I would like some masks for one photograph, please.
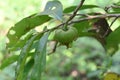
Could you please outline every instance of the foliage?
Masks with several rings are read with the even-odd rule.
[[[75,5],[71,5],[65,8],[63,3],[61,3],[65,1],[52,0],[54,1],[48,1],[46,4],[45,9],[41,12],[35,13],[27,17],[25,17],[19,21],[12,27],[8,30],[7,37],[9,41],[6,45],[6,50],[12,54],[12,55],[2,62],[0,68],[2,71],[5,67],[12,66],[16,62],[17,62],[15,71],[15,76],[14,76],[16,80],[49,80],[54,80],[52,79],[59,80],[83,80],[84,78],[87,80],[92,80],[103,79],[108,80],[111,76],[107,75],[103,75],[109,73],[113,73],[116,75],[115,76],[120,74],[120,72],[119,65],[120,61],[118,57],[116,61],[116,55],[119,55],[119,48],[120,40],[119,36],[120,32],[120,24],[114,24],[117,20],[119,23],[119,19],[120,15],[118,8],[120,7],[120,2],[118,1],[114,2],[109,0],[104,2],[99,0],[98,1],[96,0],[98,4],[93,5],[93,3],[91,4],[86,4],[85,0],[82,0],[75,2],[80,4]],[[68,27],[73,27],[78,30],[76,31],[78,32],[75,41],[72,37],[72,41],[70,41],[67,45],[67,49],[65,44],[61,44],[59,43],[63,40],[61,39],[56,41],[53,36],[56,35],[55,31],[61,29],[65,30],[60,32],[60,36],[61,34],[64,39],[65,36],[70,37],[71,34],[74,37],[71,33],[66,35],[62,35],[62,32],[67,32]],[[113,69],[117,67],[118,71]],[[113,27],[117,25],[117,28]],[[117,62],[119,64],[114,64]],[[59,34],[58,32],[57,35]],[[70,45],[69,47],[68,44]]]

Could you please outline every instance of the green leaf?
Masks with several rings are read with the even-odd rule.
[[[79,23],[75,23],[73,26],[76,28],[77,28],[79,36],[81,37],[84,36],[89,36],[93,34],[88,33],[88,29],[89,30],[91,26],[89,22],[90,21],[83,21]]]
[[[32,29],[36,27],[37,26],[41,25],[46,22],[50,20],[51,18],[46,15],[39,15],[33,14],[35,15],[32,15],[23,19],[17,23],[16,23],[14,27],[11,27],[7,35],[8,39],[9,39],[9,43],[7,45],[8,48],[10,48],[14,46],[18,43],[20,42],[18,42],[21,37],[22,36],[28,32]]]
[[[25,66],[23,77],[23,80],[27,80],[27,78],[29,75],[29,73],[31,69],[32,68],[34,63],[34,59],[32,57],[27,63]]]
[[[13,56],[9,57],[3,61],[0,67],[0,69],[3,69],[13,63],[17,61],[19,57],[19,55],[11,55]],[[33,56],[33,53],[29,53],[28,57],[29,56]]]
[[[104,8],[109,6],[113,4],[112,3],[115,1],[111,0],[107,0],[103,1],[99,0],[96,0],[97,4],[102,8],[104,9]]]
[[[33,69],[31,74],[31,78],[29,79],[34,80],[41,80],[41,73],[44,71],[46,62],[46,47],[48,39],[48,37],[50,33],[49,31],[48,33],[44,34],[42,38],[41,36],[41,39],[40,39],[37,47],[35,51],[34,64]]]
[[[113,8],[113,12],[116,13],[120,13],[120,8]]]
[[[113,53],[118,50],[118,46],[120,43],[120,27],[119,27],[109,35],[106,39],[107,43],[106,48],[108,49],[109,53]]]
[[[15,60],[16,62],[19,56],[17,55],[12,55],[12,56],[8,58],[3,61],[0,67],[0,69],[3,69],[9,65],[15,62]]]
[[[23,38],[18,41],[13,47],[9,48],[10,51],[14,51],[19,50],[22,48],[23,48],[23,47],[28,40],[32,37],[35,32],[30,32],[26,35],[25,36],[23,40]],[[34,39],[37,40],[42,36],[40,35],[36,37],[38,38]],[[23,37],[23,36],[22,35],[22,37]]]
[[[75,10],[77,6],[72,6],[65,8],[63,12],[65,13],[69,13],[74,11]],[[84,5],[78,10],[81,10],[93,8],[98,8],[98,6],[94,5]]]
[[[24,68],[26,61],[26,60],[28,56],[28,54],[32,45],[34,40],[40,35],[43,35],[41,34],[37,34],[32,37],[30,38],[32,39],[29,39],[25,46],[23,48],[20,53],[20,55],[17,62],[16,75],[16,80],[23,80],[23,76]]]
[[[60,1],[48,1],[43,12],[40,13],[40,16],[42,14],[46,14],[52,16],[52,17],[61,21],[63,20],[63,7]]]
[[[29,33],[23,36],[24,38],[19,39],[16,43],[17,44],[15,44],[8,49],[11,51],[13,51],[21,49],[29,39],[33,36],[33,32],[29,31],[31,32],[27,32]]]
[[[120,54],[120,50],[116,52],[112,57],[112,64],[110,70],[110,71],[120,74],[120,57],[119,59]]]

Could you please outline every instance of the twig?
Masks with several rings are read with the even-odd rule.
[[[50,53],[47,54],[49,55],[55,52],[57,47],[58,42],[54,42],[52,49],[50,52]]]
[[[120,8],[120,6],[114,5],[110,6],[113,8]]]
[[[76,16],[81,16],[88,17],[90,15],[86,14],[76,14]],[[66,13],[68,14],[64,14],[64,15],[71,16],[73,14]]]
[[[106,7],[105,6],[105,11],[108,12],[108,10],[113,8],[118,9],[120,9],[120,6],[118,6],[114,4],[115,5],[113,5]]]
[[[83,4],[85,0],[81,0],[79,5],[78,5],[73,13],[70,17],[66,22],[67,25],[69,22],[70,21],[75,17],[78,11]]]
[[[110,27],[112,26],[114,22],[118,19],[118,17],[114,17],[116,18],[111,22]]]
[[[69,24],[77,23],[82,21],[94,19],[100,18],[113,17],[120,17],[120,14],[103,14],[101,15],[97,15],[93,16],[95,15],[87,17],[76,20],[70,22]]]
[[[76,23],[87,20],[96,19],[101,18],[114,17],[120,17],[120,13],[118,14],[108,14],[96,15],[89,15],[89,17],[85,17],[77,20],[74,20],[68,23],[68,25],[75,23]],[[67,23],[63,22],[65,23],[62,23],[58,25],[53,28],[45,30],[45,31],[40,32],[40,33],[44,33],[50,31],[57,29],[61,26],[65,25]]]
[[[118,18],[119,17],[115,17],[115,18],[111,23],[107,30],[103,36],[104,37],[107,35],[110,29],[110,28],[113,24]]]

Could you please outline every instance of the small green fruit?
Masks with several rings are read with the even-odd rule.
[[[68,45],[70,43],[75,39],[78,37],[78,33],[77,29],[73,27],[69,27],[68,30],[64,31],[66,30],[60,29],[56,30],[55,33],[54,39],[64,45]]]

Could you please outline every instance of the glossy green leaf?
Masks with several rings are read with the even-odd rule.
[[[21,37],[32,29],[36,27],[37,26],[41,25],[46,22],[50,20],[51,18],[46,15],[39,15],[33,14],[35,15],[32,15],[23,19],[14,25],[14,27],[11,27],[7,35],[8,39],[9,39],[9,43],[7,45],[8,48],[10,48],[14,46],[18,43],[20,42],[18,42]]]
[[[118,50],[118,46],[120,43],[120,27],[119,27],[109,35],[106,39],[107,43],[106,47],[110,53],[112,53]]]
[[[39,13],[42,14],[46,14],[52,16],[52,17],[61,21],[63,20],[63,16],[62,18],[63,14],[63,7],[60,1],[48,1],[43,12]]]
[[[33,70],[32,71],[30,80],[41,80],[41,73],[44,71],[46,62],[46,47],[48,39],[48,37],[50,33],[49,31],[48,33],[44,34],[39,41],[39,42],[36,48],[35,52],[34,63]]]
[[[33,35],[35,36],[31,37],[31,39],[29,39],[25,46],[23,48],[20,53],[20,55],[17,62],[16,75],[16,80],[23,80],[23,76],[24,68],[26,61],[26,60],[28,56],[28,52],[29,52],[34,40],[40,35],[42,34],[36,34],[38,35]]]
[[[65,13],[69,13],[74,11],[75,10],[77,6],[72,6],[65,8],[63,12]],[[89,9],[94,8],[98,8],[98,6],[94,5],[83,5],[79,10]]]
[[[19,56],[17,55],[12,55],[12,56],[4,60],[3,61],[0,67],[0,69],[3,69],[16,61],[17,61],[17,60]]]

